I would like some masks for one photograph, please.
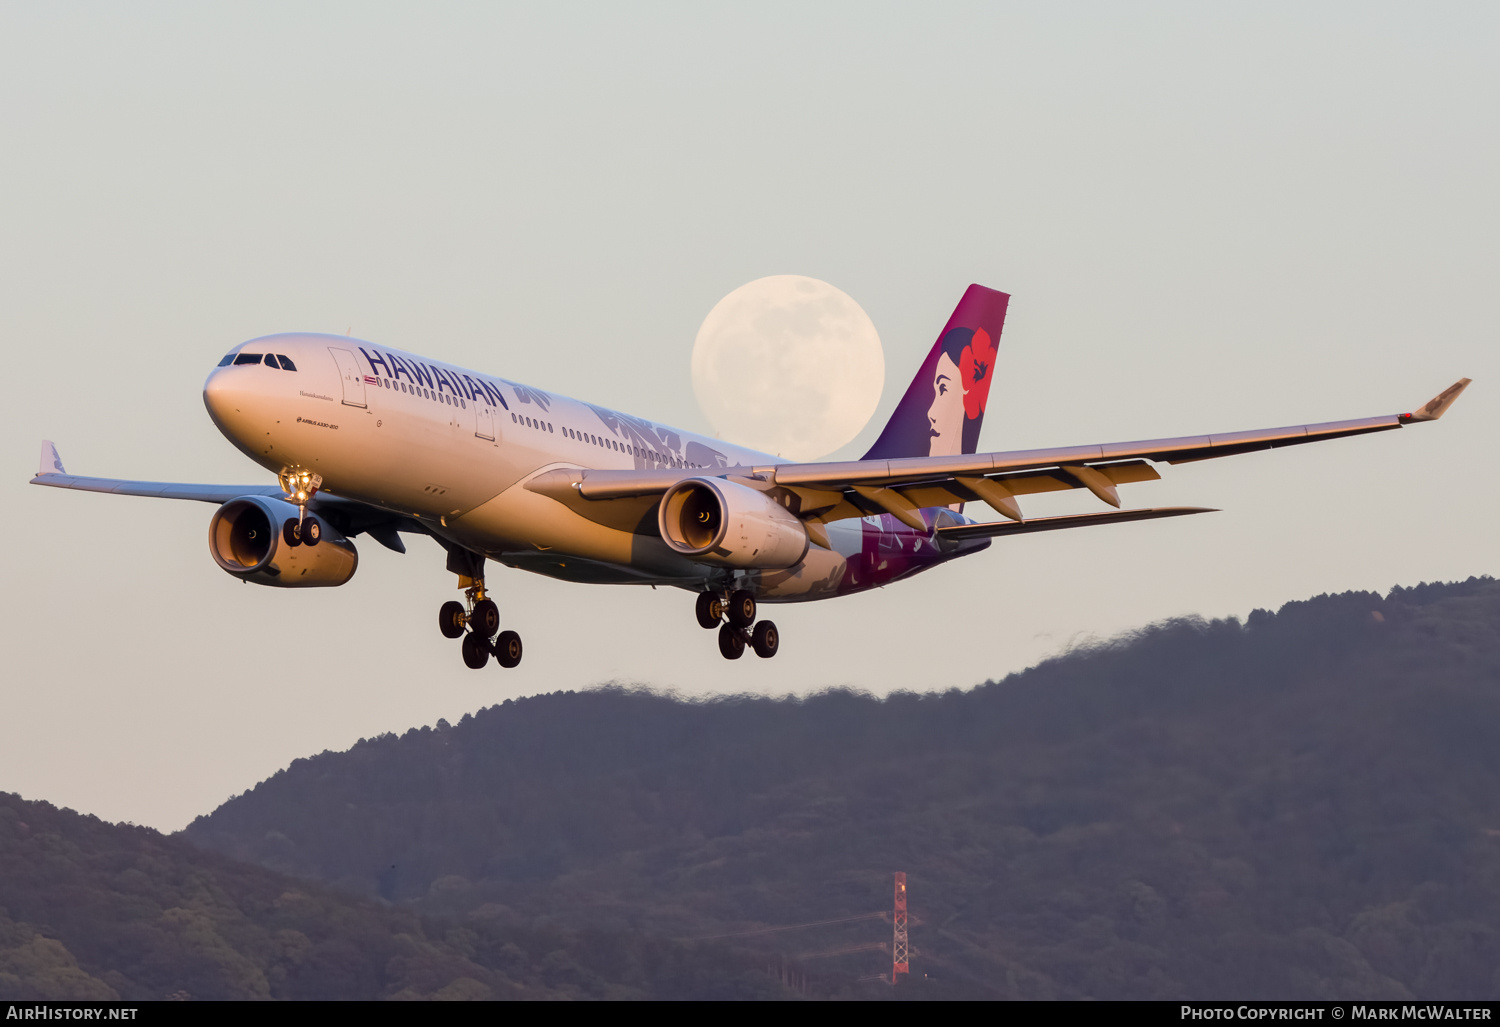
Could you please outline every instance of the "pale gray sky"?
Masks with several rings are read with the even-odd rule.
[[[1076,640],[1179,614],[1230,615],[1318,593],[1496,572],[1497,331],[1500,9],[1493,4],[1103,4],[384,5],[380,4],[0,5],[0,348],[9,384],[4,406],[0,789],[171,830],[298,757],[525,694],[620,681],[700,693],[962,687],[1020,668]],[[722,661],[685,592],[573,586],[501,569],[491,572],[505,619],[527,642],[521,669],[469,672],[435,626],[435,607],[455,593],[436,546],[418,541],[404,558],[364,543],[359,575],[342,589],[283,592],[233,581],[207,555],[208,505],[69,494],[26,485],[47,436],[73,473],[216,482],[264,479],[214,429],[201,405],[201,380],[229,345],[276,330],[352,333],[701,431],[688,365],[698,323],[730,289],[771,274],[808,274],[845,290],[869,312],[886,346],[886,399],[850,454],[869,444],[965,286],[976,281],[1014,294],[981,445],[990,449],[1107,441],[1363,416],[1407,410],[1465,374],[1476,384],[1440,425],[1165,471],[1165,481],[1125,489],[1126,503],[1222,506],[1215,516],[1028,537],[875,594],[773,610],[784,641],[776,660]],[[1091,498],[1069,495],[1028,510],[1093,509]]]

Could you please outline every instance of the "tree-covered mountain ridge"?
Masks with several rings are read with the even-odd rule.
[[[755,960],[720,943],[691,944],[599,932],[571,932],[484,920],[464,925],[424,916],[415,910],[363,899],[202,850],[185,839],[129,824],[116,824],[0,792],[0,1000],[323,999],[433,999],[437,1000],[673,997],[772,998],[795,994]]]
[[[918,692],[941,678],[881,699],[846,690],[788,699],[738,697],[697,701],[617,688],[543,694],[299,761],[194,823],[184,833],[200,846],[379,901],[464,923],[686,940],[831,919],[888,908],[893,870],[909,874],[914,969],[969,993],[1021,997],[1494,997],[1500,981],[1500,584],[1486,577],[1465,582],[1327,595],[1235,620],[1174,620],[1057,656],[1023,672],[967,690]],[[858,978],[889,970],[889,925],[863,922],[744,936],[766,959],[795,960],[825,994],[859,993]]]

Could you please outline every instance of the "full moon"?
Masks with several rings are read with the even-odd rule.
[[[847,294],[823,281],[798,275],[780,275],[757,279],[730,292],[712,308],[697,333],[692,355],[692,380],[699,405],[724,440],[796,460],[818,459],[850,442],[866,424],[878,404],[884,382],[884,357],[878,333],[863,309]]]

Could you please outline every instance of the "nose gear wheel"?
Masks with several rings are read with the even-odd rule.
[[[288,546],[293,547],[301,545],[316,546],[321,539],[321,522],[315,517],[309,517],[301,520],[289,518],[284,523],[282,532],[283,540]]]

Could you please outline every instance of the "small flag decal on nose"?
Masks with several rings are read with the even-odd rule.
[[[365,375],[364,377],[364,381],[369,384],[373,384],[376,385],[380,384],[379,380],[377,377]]]

